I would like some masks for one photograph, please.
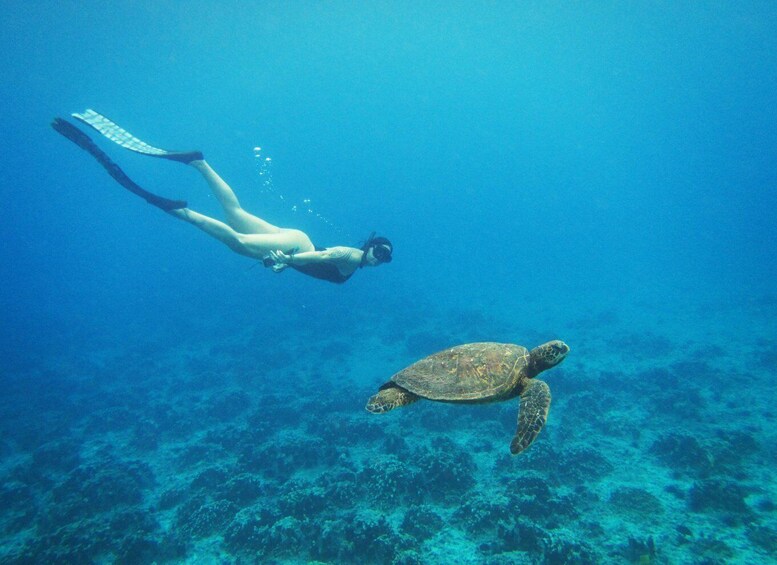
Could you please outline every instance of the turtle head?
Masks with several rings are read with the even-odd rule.
[[[569,346],[561,340],[553,340],[534,348],[530,353],[530,364],[532,376],[534,376],[561,363],[566,357],[570,350]]]

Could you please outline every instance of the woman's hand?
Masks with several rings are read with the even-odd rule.
[[[292,259],[291,255],[289,255],[280,250],[270,251],[270,257],[277,263],[290,264]]]
[[[269,256],[273,262],[272,266],[273,272],[280,272],[288,267],[292,259],[291,255],[286,254],[280,250],[270,251]]]

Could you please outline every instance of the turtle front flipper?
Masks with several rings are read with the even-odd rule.
[[[530,446],[545,425],[551,400],[550,389],[546,383],[538,379],[532,379],[529,385],[520,396],[517,432],[511,442],[510,449],[512,454],[518,454]]]
[[[395,408],[406,405],[419,400],[419,396],[410,392],[405,389],[398,386],[392,382],[388,382],[380,388],[379,392],[370,398],[365,408],[371,413],[380,414],[387,412]]]

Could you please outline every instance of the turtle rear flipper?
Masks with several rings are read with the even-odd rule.
[[[520,396],[520,401],[517,431],[511,442],[510,449],[512,454],[518,454],[530,446],[545,425],[551,400],[550,389],[544,381],[537,379],[532,379],[529,385]]]
[[[371,413],[380,414],[387,412],[395,408],[409,404],[420,399],[418,395],[412,393],[396,385],[392,382],[388,382],[381,387],[379,392],[369,399],[365,408]]]

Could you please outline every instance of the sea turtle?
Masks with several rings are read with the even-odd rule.
[[[545,424],[551,399],[549,387],[544,381],[534,378],[541,372],[557,365],[564,360],[570,349],[563,341],[553,340],[530,350],[518,345],[489,342],[464,344],[441,351],[418,361],[394,375],[368,400],[366,408],[369,412],[381,414],[421,399],[453,403],[483,403],[503,401],[520,396],[517,430],[510,446],[511,453],[517,454],[529,447]]]

